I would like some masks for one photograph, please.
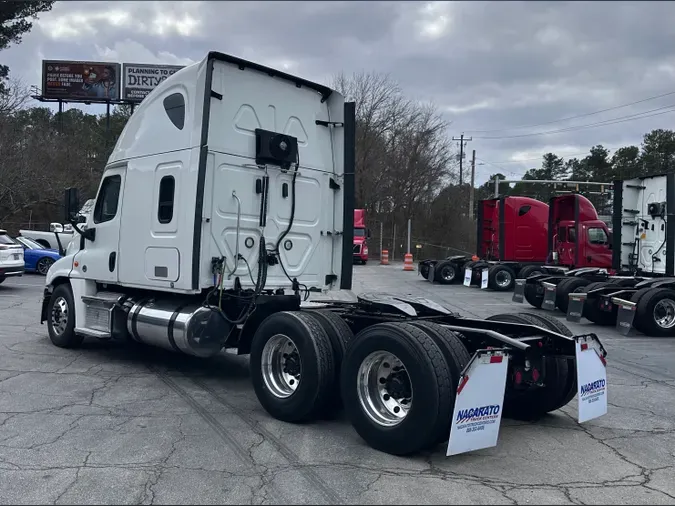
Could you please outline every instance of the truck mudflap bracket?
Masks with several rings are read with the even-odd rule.
[[[450,456],[496,446],[498,438],[504,402],[509,356],[506,349],[479,349],[474,355],[462,372],[457,390],[446,456]]]
[[[606,351],[597,337],[593,334],[574,336],[575,344],[577,379],[578,411],[578,422],[582,423],[597,418],[606,414],[608,410],[607,385]]]
[[[435,267],[436,263],[434,262],[435,263],[430,263],[428,266],[427,275],[426,279],[433,284],[435,279]],[[418,268],[418,272],[422,271]]]

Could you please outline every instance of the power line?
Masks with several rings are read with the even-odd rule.
[[[540,161],[544,155],[543,153],[540,157],[535,158],[531,158],[519,160],[513,160],[493,161],[489,163],[502,164],[522,163],[532,161]],[[565,154],[557,155],[563,158],[577,157],[590,154],[590,150],[583,152],[579,153]],[[609,151],[615,150],[628,146],[623,145],[621,146],[616,146],[612,147],[608,146],[602,146]]]
[[[567,121],[573,119],[581,118],[595,115],[610,111],[619,109],[642,103],[675,94],[675,91],[657,95],[633,102],[584,114],[577,115],[564,118],[536,124],[519,126],[499,129],[479,130],[467,130],[468,132],[475,133],[485,133],[498,132],[521,129],[530,128],[552,124]]]
[[[607,126],[651,117],[673,112],[675,112],[675,104],[670,105],[643,112],[611,119],[589,124],[555,130],[508,136],[493,136],[475,137],[478,139],[487,140],[510,139],[562,133],[575,131],[602,126]]]

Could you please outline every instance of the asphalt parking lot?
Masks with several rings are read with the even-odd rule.
[[[576,421],[576,401],[535,424],[503,420],[498,447],[446,459],[444,446],[424,455],[399,459],[370,449],[344,420],[292,426],[272,419],[259,405],[248,380],[247,358],[224,354],[208,362],[153,350],[149,352],[88,338],[81,350],[71,351],[53,347],[38,320],[43,277],[29,275],[0,284],[0,503],[5,504],[150,504],[154,503],[211,504],[412,504],[675,504],[675,340],[620,336],[612,330],[581,324],[568,324],[575,333],[596,331],[608,351],[609,414],[580,426]],[[403,272],[401,266],[368,265],[354,267],[354,292],[385,291],[418,295],[442,302],[460,313],[483,317],[498,313],[533,310],[530,306],[510,302],[511,294],[497,294],[459,286],[432,286],[415,273]]]

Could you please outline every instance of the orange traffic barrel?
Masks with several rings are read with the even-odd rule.
[[[384,250],[384,248],[381,252],[381,265],[389,265],[389,255],[388,250]]]
[[[406,271],[414,271],[413,260],[413,255],[408,253],[404,255],[404,263],[403,270]]]

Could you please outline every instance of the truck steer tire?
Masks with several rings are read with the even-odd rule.
[[[299,311],[277,312],[266,318],[256,331],[251,343],[250,358],[250,366],[252,383],[259,401],[265,410],[276,419],[288,422],[304,422],[316,418],[325,411],[329,403],[337,402],[334,389],[335,373],[334,356],[331,341],[327,333],[315,318]]]
[[[515,280],[516,276],[514,271],[509,266],[497,264],[490,267],[488,271],[488,287],[493,290],[498,291],[507,291],[512,290],[515,284]]]
[[[599,299],[596,298],[592,299],[586,299],[583,309],[583,316],[596,325],[609,326],[614,325],[616,322],[618,308],[614,307],[611,312],[603,311],[600,308]],[[616,283],[605,281],[591,283],[582,288],[584,292],[600,288],[613,286]],[[617,291],[620,289],[618,286]]]
[[[369,327],[358,333],[349,346],[343,361],[341,376],[342,396],[346,414],[357,433],[373,448],[393,455],[407,455],[434,446],[450,421],[454,394],[450,370],[442,352],[431,337],[419,328],[406,323],[381,323]]]
[[[637,304],[634,320],[634,327],[646,335],[652,337],[675,337],[675,289],[655,287],[646,292],[639,300]]]
[[[413,321],[410,324],[424,331],[428,336],[432,338],[443,354],[448,366],[451,377],[451,383],[454,387],[458,387],[462,372],[471,359],[471,356],[465,346],[458,334],[439,324],[427,321]],[[436,443],[441,443],[448,440],[450,431],[451,419],[448,419],[447,424],[441,428]],[[451,396],[451,413],[454,409],[455,396]]]
[[[575,289],[589,285],[590,281],[584,278],[574,277],[563,279],[556,287],[556,305],[562,312],[566,314],[569,306],[569,294],[573,292]]]
[[[75,334],[74,330],[75,326],[75,309],[73,296],[71,288],[69,284],[65,283],[56,287],[51,296],[47,308],[47,321],[48,331],[50,339],[55,346],[63,348],[76,348],[80,346],[85,336]]]
[[[457,268],[453,262],[445,260],[436,264],[434,273],[435,279],[438,283],[443,284],[452,284],[457,280],[458,276]]]
[[[576,370],[569,367],[567,358],[554,357],[545,357],[542,364],[546,375],[545,380],[545,386],[528,390],[519,391],[514,388],[511,382],[507,380],[504,404],[504,417],[521,420],[533,420],[558,409],[568,404],[576,392]],[[534,314],[526,313],[516,314],[499,314],[490,317],[486,320],[535,325],[553,330],[551,322]]]
[[[532,275],[536,273],[539,274],[542,272],[540,266],[529,265],[528,266],[524,266],[518,273],[518,275],[517,275],[519,279],[525,279]]]
[[[544,298],[544,290],[543,285],[539,282],[534,283],[525,283],[524,290],[524,297],[530,305],[536,308],[541,308]]]
[[[330,396],[336,401],[328,403],[323,414],[326,417],[332,418],[339,410],[342,406],[340,390],[339,377],[342,362],[348,343],[353,339],[354,335],[347,323],[337,314],[332,311],[326,310],[308,310],[303,312],[316,320],[322,327],[330,339],[333,355],[335,372],[332,387],[334,393]]]

